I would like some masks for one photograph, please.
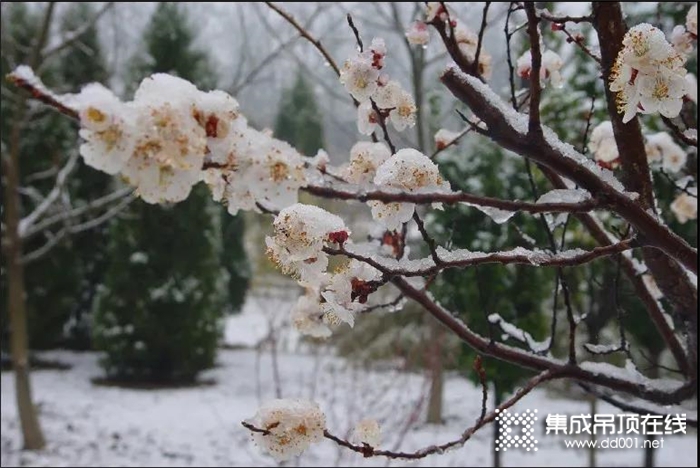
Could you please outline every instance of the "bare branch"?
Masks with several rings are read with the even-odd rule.
[[[322,45],[320,41],[309,34],[307,30],[297,22],[295,18],[291,15],[273,3],[271,2],[265,2],[270,8],[281,16],[300,33],[299,34],[311,43],[321,54],[329,64],[336,74],[336,75],[340,76],[340,70],[336,63],[326,49]]]
[[[508,200],[476,195],[464,192],[440,193],[427,193],[393,192],[378,190],[359,192],[353,190],[326,186],[310,185],[301,189],[316,196],[344,200],[356,200],[362,202],[377,200],[387,203],[392,202],[408,202],[418,204],[425,204],[442,203],[449,204],[464,203],[477,206],[497,208],[506,211],[536,213],[569,212],[588,212],[602,206],[600,202],[594,198],[576,203],[559,202],[545,203],[537,203]]]
[[[41,52],[41,59],[44,64],[46,59],[73,45],[77,41],[81,39],[83,35],[93,28],[99,19],[114,6],[114,2],[108,2],[78,29],[69,33],[67,38],[65,38],[62,42],[51,48]],[[38,66],[38,70],[42,69]]]
[[[511,407],[540,384],[559,377],[553,372],[545,371],[529,380],[513,394],[513,396],[500,405],[493,411],[478,420],[476,424],[464,431],[459,438],[439,445],[433,445],[411,452],[400,452],[375,449],[367,444],[357,445],[351,443],[343,438],[334,435],[326,429],[324,433],[324,437],[345,448],[361,454],[365,457],[385,457],[391,459],[405,459],[412,460],[424,458],[433,454],[443,453],[447,450],[462,446],[480,429],[489,423],[495,420],[500,412]],[[268,435],[269,431],[254,426],[243,420],[242,425],[250,431]]]
[[[78,158],[78,152],[73,152],[63,168],[59,171],[53,188],[42,202],[27,216],[20,220],[18,227],[18,233],[20,237],[26,237],[26,233],[33,225],[58,199],[63,190],[67,178],[75,168]]]

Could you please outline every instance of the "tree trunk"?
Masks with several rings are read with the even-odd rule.
[[[589,437],[592,442],[589,447],[588,454],[588,466],[592,468],[597,467],[597,456],[596,439],[596,435],[594,431],[591,431],[590,437]],[[597,411],[597,398],[593,395],[589,395],[590,401],[590,415],[594,418]]]
[[[493,439],[492,443],[493,461],[493,468],[500,468],[501,464],[501,451],[496,449],[496,444],[499,436],[500,430],[500,423],[498,419],[495,419],[492,425],[493,427]],[[494,407],[497,408],[502,402],[501,395],[497,384],[494,381]]]
[[[650,434],[645,435],[644,460],[644,467],[655,467],[655,455],[656,451],[652,445],[657,436]],[[648,372],[649,377],[655,379],[659,378],[659,363],[661,351],[655,350],[649,350],[649,354],[650,368]]]
[[[12,129],[10,155],[3,155],[3,163],[5,175],[5,207],[6,245],[5,255],[7,266],[8,294],[8,306],[11,334],[10,338],[12,359],[15,374],[16,396],[25,449],[34,450],[44,448],[45,442],[32,399],[29,372],[29,359],[24,277],[24,268],[22,264],[22,243],[19,233],[20,207],[19,194],[19,167],[20,133],[23,118],[21,114]],[[24,107],[23,101],[20,108]]]
[[[444,334],[444,330],[441,324],[429,316],[430,338],[430,349],[429,361],[431,380],[431,384],[428,407],[427,418],[427,423],[438,424],[442,424],[443,382],[444,378],[442,352],[442,341]]]

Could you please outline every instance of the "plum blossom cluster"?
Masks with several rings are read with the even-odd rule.
[[[654,167],[661,167],[667,172],[677,174],[685,167],[687,160],[687,154],[673,139],[667,132],[659,132],[647,136],[645,149],[649,163]],[[612,170],[620,166],[620,157],[611,121],[604,121],[597,125],[593,130],[588,144],[588,148],[599,166]]]
[[[361,134],[370,135],[375,131],[381,119],[388,119],[397,131],[401,131],[408,127],[414,127],[417,109],[412,95],[403,89],[398,81],[390,79],[388,75],[382,72],[386,55],[386,46],[384,40],[380,38],[374,38],[370,46],[367,50],[357,53],[345,62],[340,74],[340,81],[351,95],[359,102],[358,111],[358,130]]]
[[[326,418],[316,402],[298,399],[277,399],[266,403],[260,407],[255,416],[246,422],[263,432],[251,431],[251,436],[256,445],[269,454],[279,462],[287,460],[300,455],[312,444],[322,441],[326,422]]]
[[[610,78],[610,90],[616,93],[616,100],[619,113],[624,114],[622,122],[627,123],[638,113],[647,114],[658,113],[669,118],[676,117],[680,112],[686,91],[685,66],[686,57],[674,49],[659,29],[647,23],[643,23],[630,29],[623,38],[623,47],[616,59]]]
[[[126,182],[135,187],[137,194],[148,203],[178,202],[187,198],[193,186],[203,180],[210,186],[215,200],[227,203],[229,211],[234,215],[239,209],[256,210],[258,203],[272,209],[278,209],[296,201],[298,189],[306,183],[305,159],[289,145],[249,127],[245,118],[239,113],[237,100],[222,91],[203,92],[187,81],[165,74],[155,74],[143,80],[131,102],[122,102],[110,91],[98,84],[87,85],[75,99],[81,122],[80,134],[84,141],[79,151],[87,164],[110,174],[119,174]]]
[[[354,260],[331,273],[327,272],[329,258],[323,247],[339,245],[349,242],[349,232],[339,217],[315,206],[300,204],[296,204],[282,210],[274,221],[275,235],[266,238],[269,257],[280,267],[283,272],[296,278],[300,284],[306,288],[306,294],[301,296],[291,312],[291,320],[296,329],[303,334],[319,338],[328,338],[332,333],[332,327],[344,323],[353,326],[355,314],[364,308],[368,295],[375,291],[381,275],[379,271],[361,262]]]
[[[379,271],[364,263],[356,260],[351,261],[337,269],[332,273],[325,274],[314,287],[307,287],[305,294],[299,298],[291,313],[291,321],[295,328],[302,334],[318,338],[329,338],[333,332],[333,328],[343,323],[354,326],[355,316],[365,308],[368,296],[375,291],[380,283],[381,275]]]
[[[671,173],[678,173],[686,166],[687,158],[687,154],[673,139],[667,132],[660,132],[646,136],[647,141],[645,147],[649,162],[653,164],[661,164],[664,170]]]
[[[551,85],[555,88],[561,88],[563,85],[563,80],[560,71],[563,65],[563,61],[557,53],[551,50],[547,50],[542,53],[540,72],[540,83],[543,84],[548,80]],[[532,71],[532,58],[531,51],[527,50],[523,55],[518,58],[516,63],[518,76],[525,79],[530,79]]]
[[[304,286],[313,286],[319,283],[328,266],[328,256],[323,250],[324,246],[333,243],[341,244],[349,238],[349,232],[341,218],[315,206],[297,203],[280,211],[273,223],[275,235],[266,237],[267,252],[269,257],[277,264],[284,273],[293,276]]]

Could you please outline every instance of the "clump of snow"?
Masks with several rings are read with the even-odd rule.
[[[540,204],[545,203],[572,203],[570,204],[580,203],[592,198],[588,191],[581,189],[554,189],[542,195],[536,202]]]

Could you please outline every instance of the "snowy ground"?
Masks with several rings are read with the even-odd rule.
[[[30,465],[39,466],[129,466],[146,465],[169,466],[275,466],[272,460],[259,454],[239,422],[254,415],[259,401],[274,397],[277,387],[286,396],[305,396],[317,400],[326,412],[330,430],[344,435],[357,420],[371,416],[396,429],[392,434],[384,434],[384,447],[408,450],[454,438],[478,416],[480,403],[479,390],[467,381],[456,376],[449,377],[445,387],[446,423],[443,427],[417,424],[427,385],[423,376],[392,371],[370,372],[352,367],[323,351],[305,355],[286,352],[279,357],[279,386],[275,383],[269,353],[259,356],[252,350],[221,350],[219,365],[203,377],[216,379],[216,385],[174,390],[132,390],[95,386],[89,379],[100,375],[96,353],[51,352],[46,356],[72,363],[69,371],[38,371],[33,374],[33,385],[42,423],[49,446],[40,453],[21,452],[12,373],[2,373],[1,438],[2,466]],[[586,466],[586,449],[564,449],[564,436],[545,436],[543,425],[534,430],[540,446],[538,453],[510,452],[504,454],[504,466]],[[487,466],[491,463],[490,426],[475,435],[464,448],[415,463],[395,462],[388,466]],[[291,465],[308,466],[387,466],[385,459],[364,459],[324,441]],[[658,449],[658,465],[697,466],[696,433],[685,436],[664,436],[664,449]],[[538,409],[540,413],[588,414],[588,403],[559,399],[542,388],[527,397],[513,410]],[[598,451],[598,466],[642,466],[642,450],[607,450]],[[600,404],[599,413],[615,412],[610,407]]]

